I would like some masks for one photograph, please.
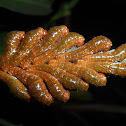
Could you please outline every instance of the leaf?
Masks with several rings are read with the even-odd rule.
[[[52,3],[55,1],[53,0],[0,0],[0,6],[8,9],[12,11],[18,12],[23,14],[34,15],[47,15],[51,13],[52,11],[52,7],[51,9]]]
[[[59,9],[53,16],[50,21],[51,22],[55,21],[63,17],[67,16],[71,14],[71,10],[74,6],[75,8],[75,6],[78,2],[80,0],[71,0],[68,2],[64,2],[60,5]]]

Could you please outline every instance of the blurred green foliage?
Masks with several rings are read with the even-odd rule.
[[[79,1],[80,0],[62,0],[59,2],[55,0],[0,0],[0,7],[2,7],[12,11],[18,13],[26,15],[37,16],[44,16],[46,19],[45,15],[46,16],[50,15],[50,19],[49,21],[47,17],[47,21],[44,27],[49,27],[55,25],[56,25],[56,21],[66,16],[69,16],[71,14],[72,10]],[[7,33],[6,31],[2,32],[1,30],[0,35],[0,55],[1,55],[4,49],[4,39]],[[55,4],[57,7],[56,9],[54,6]]]
[[[8,9],[12,11],[24,14],[33,15],[46,15],[51,13],[52,11],[52,5],[54,1],[55,0],[0,0],[0,6]]]
[[[52,13],[53,11],[52,7],[53,5],[56,1],[57,0],[9,0],[11,1],[5,0],[0,0],[0,6],[8,9],[15,12],[22,13],[20,14],[35,15],[44,16]],[[71,14],[71,9],[77,4],[79,0],[70,0],[66,1],[61,1],[60,5],[56,5],[59,6],[59,10],[56,11],[56,15],[55,13],[51,20],[55,20],[60,18],[64,16],[67,16]]]
[[[79,0],[72,0],[68,1],[66,3],[66,1],[61,4],[59,8],[59,10],[57,10],[57,11],[52,17],[50,21],[51,22],[58,20],[60,18],[64,17],[65,16],[69,16],[71,13],[71,9],[74,8],[76,4],[77,4]]]
[[[0,32],[0,54],[1,56],[4,50],[5,42],[4,41],[7,34],[7,32]]]

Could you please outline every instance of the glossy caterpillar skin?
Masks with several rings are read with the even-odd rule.
[[[2,68],[5,72],[7,72],[9,68],[10,67],[19,66],[21,62],[26,55],[36,44],[44,35],[45,31],[43,28],[39,27],[38,29],[29,31],[30,32],[27,32],[24,38],[21,43],[21,44],[17,50],[8,62],[7,64],[6,62]],[[28,48],[25,48],[26,47]]]
[[[45,85],[45,84],[41,78],[37,76],[27,72],[24,70],[18,67],[14,67],[10,69],[9,73],[12,74],[12,75],[17,77],[24,85],[28,87],[31,95],[38,101],[44,104],[49,105],[53,102],[53,98],[49,92],[48,91]]]
[[[98,86],[105,86],[107,81],[106,77],[102,74],[100,73],[98,73],[94,70],[90,68],[86,67],[80,67],[72,63],[68,62],[61,61],[55,60],[51,60],[49,63],[49,65],[60,68],[70,73],[82,78],[83,79],[88,83]]]
[[[30,94],[28,92],[27,88],[15,77],[5,72],[1,71],[0,72],[0,78],[5,84],[6,82],[9,88],[11,93],[12,93],[17,97],[21,99],[23,99],[27,101],[30,101]]]
[[[99,61],[102,62],[114,62],[121,61],[126,58],[126,44],[123,44],[120,46],[115,50],[111,52],[102,53],[98,53],[86,56],[81,59],[91,61],[97,62]]]
[[[99,52],[100,51],[108,51],[112,45],[112,43],[107,37],[103,36],[98,36],[94,38],[87,43],[83,45],[84,41],[84,37],[76,33],[69,32],[69,30],[66,26],[62,25],[63,26],[58,26],[51,28],[48,32],[41,27],[35,30],[30,31],[25,34],[23,31],[16,31],[10,32],[6,38],[6,49],[1,57],[0,64],[0,79],[6,83],[10,89],[11,92],[16,96],[27,101],[30,101],[30,99],[34,98],[41,103],[48,105],[52,104],[54,97],[64,102],[68,101],[70,97],[70,92],[67,90],[76,90],[74,89],[80,90],[87,91],[89,87],[89,84],[93,84],[97,86],[106,86],[107,78],[102,73],[113,74],[126,77],[126,67],[125,63],[112,63],[116,61],[120,61],[125,58],[125,43],[112,52],[108,52],[101,54],[106,56],[110,60],[106,60],[103,62],[101,56],[98,62],[89,62],[89,60],[83,60],[83,66],[79,65],[80,60],[79,59],[87,55]],[[76,50],[68,53],[64,53],[74,45],[80,48]],[[77,63],[70,63],[77,60]],[[41,65],[31,65],[39,63]],[[59,60],[50,60],[54,58]],[[44,63],[49,62],[49,65]],[[64,62],[66,61],[72,61],[70,62]],[[113,62],[107,62],[111,60]]]
[[[12,31],[8,33],[6,37],[5,42],[6,42],[5,49],[1,57],[0,58],[0,67],[9,60],[16,51],[18,47],[18,45],[19,45],[21,40],[24,38],[25,32],[23,31]]]
[[[47,85],[51,94],[56,98],[60,100],[65,102],[69,100],[70,96],[70,92],[69,91],[64,89],[62,85],[55,77],[50,74],[46,72],[42,71],[32,70],[34,71],[28,71],[31,73],[36,75],[40,77],[44,80],[44,83],[45,81]]]
[[[77,62],[77,66],[78,65],[82,67],[88,67],[93,69],[97,71],[98,72],[106,73],[107,74],[111,74],[118,75],[124,77],[126,77],[126,63],[120,63],[106,62],[89,62],[82,60],[78,60]]]
[[[51,49],[52,46],[56,44],[57,41],[65,35],[69,33],[69,29],[65,26],[64,25],[60,26],[56,26],[52,28],[51,27],[47,34],[43,39],[43,40],[36,45],[27,55],[23,61],[22,61],[20,66],[25,69],[28,65],[30,65],[34,58],[35,58],[49,49]]]
[[[98,36],[94,38],[87,43],[82,46],[79,48],[77,50],[62,54],[61,54],[56,57],[56,60],[67,61],[71,61],[73,62],[77,60],[82,58],[82,57],[86,55],[95,53],[101,51],[108,51],[112,45],[112,42],[107,37],[103,36]]]
[[[74,75],[64,71],[64,70],[54,67],[51,66],[47,64],[43,64],[41,65],[32,65],[28,67],[27,66],[27,70],[36,70],[43,71],[47,72],[51,74],[59,80],[63,85],[65,87],[69,89],[85,90],[88,90],[89,86],[90,85]]]
[[[62,38],[55,46],[48,51],[38,57],[34,59],[33,64],[36,65],[42,64],[47,62],[55,57],[59,54],[64,53],[68,50],[73,46],[76,45],[78,47],[84,44],[84,40],[85,40],[83,36],[79,34],[74,32],[71,32],[69,33]]]

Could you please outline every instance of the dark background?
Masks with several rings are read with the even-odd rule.
[[[80,125],[91,126],[106,125],[110,124],[115,125],[120,125],[125,124],[126,112],[126,79],[118,76],[110,75],[106,75],[108,80],[106,87],[96,87],[90,85],[89,92],[71,91],[71,99],[67,103],[63,103],[55,99],[55,102],[49,107],[33,101],[29,103],[20,100],[14,97],[9,91],[8,87],[2,82],[0,82],[0,125],[13,126],[22,125],[20,126],[35,125],[57,125],[55,126]],[[53,5],[53,10],[52,14],[45,16],[33,16],[21,14],[6,9],[1,7],[0,10],[0,36],[3,35],[3,39],[7,32],[14,30],[22,30],[26,31],[40,27],[38,26],[48,29],[54,25],[67,25],[70,31],[77,32],[85,36],[85,42],[87,42],[95,36],[102,35],[107,37],[112,40],[113,44],[112,48],[116,48],[121,44],[125,43],[126,39],[125,37],[126,31],[126,16],[125,14],[126,10],[124,2],[113,2],[105,1],[99,2],[95,1],[95,2],[90,1],[86,2],[80,0],[77,4],[71,11],[71,15],[64,17],[59,19],[53,24],[46,25],[46,23],[57,10],[61,1],[60,2],[57,0]],[[2,40],[1,44],[4,44]],[[3,50],[3,47],[0,49]]]

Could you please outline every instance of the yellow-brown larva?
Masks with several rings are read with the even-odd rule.
[[[58,55],[62,53],[64,53],[68,50],[75,45],[78,46],[80,46],[84,44],[84,42],[85,38],[81,35],[77,33],[73,32],[71,32],[69,33],[62,38],[58,43],[53,46],[55,47],[53,47],[48,51],[38,57],[35,58],[33,62],[34,65],[37,65],[45,63],[52,59]]]
[[[11,93],[12,93],[17,97],[21,99],[23,99],[29,102],[30,101],[30,97],[32,96],[30,96],[28,91],[26,87],[15,77],[5,72],[1,71],[0,72],[0,79],[7,84],[9,88]]]
[[[49,73],[56,77],[63,85],[65,87],[69,89],[85,90],[88,90],[89,86],[89,84],[85,82],[81,79],[74,75],[64,71],[64,70],[51,66],[47,64],[42,64],[40,65],[30,65],[28,68],[27,66],[27,70],[35,70],[44,71]]]
[[[54,46],[57,42],[57,41],[65,35],[69,33],[69,30],[66,26],[62,25],[60,26],[56,26],[52,28],[51,27],[47,33],[47,34],[43,39],[43,40],[36,45],[35,46],[27,55],[23,61],[22,61],[20,66],[24,69],[29,65],[30,65],[34,58],[35,58],[43,53],[49,49],[51,49],[53,45]]]
[[[46,72],[42,71],[32,70],[34,71],[29,71],[29,72],[38,76],[42,78],[43,80],[47,85],[51,94],[51,95],[60,100],[65,102],[69,100],[70,96],[70,92],[69,91],[64,89],[62,85],[55,77],[50,74]]]
[[[84,60],[86,60],[96,62],[100,61],[101,62],[114,62],[121,61],[126,58],[126,44],[123,44],[120,46],[115,50],[111,52],[99,53],[88,55],[82,58]]]
[[[9,69],[9,67],[19,66],[21,62],[26,55],[31,49],[32,48],[33,48],[35,44],[36,46],[36,44],[42,37],[44,33],[44,29],[40,27],[38,29],[32,30],[26,33],[26,34],[20,45],[17,50],[8,62],[7,64],[6,62],[2,68],[5,72]]]
[[[97,71],[98,72],[109,74],[112,74],[126,77],[126,63],[121,63],[117,62],[119,63],[107,62],[91,62],[82,60],[78,60],[77,63],[77,65],[85,67],[88,67],[93,69]]]
[[[5,40],[5,49],[1,57],[0,58],[0,69],[2,66],[3,65],[7,62],[9,61],[7,60],[11,60],[9,59],[13,56],[11,55],[14,55],[15,51],[16,52],[19,45],[21,41],[24,37],[25,33],[24,31],[12,31],[8,33]]]
[[[112,45],[112,42],[107,37],[103,36],[98,36],[94,38],[87,43],[82,46],[74,51],[69,52],[62,54],[58,55],[56,58],[56,60],[65,61],[70,61],[74,62],[72,61],[77,61],[77,60],[82,58],[83,56],[95,53],[101,51],[108,51]]]
[[[8,34],[6,38],[6,46],[5,50],[0,59],[0,79],[6,83],[10,89],[11,92],[16,96],[29,102],[31,98],[35,98],[37,101],[46,105],[50,105],[53,101],[55,97],[56,98],[64,102],[68,101],[70,97],[70,93],[69,90],[78,90],[87,91],[90,83],[96,86],[105,86],[107,81],[106,76],[102,73],[118,75],[126,77],[126,63],[116,62],[123,60],[126,56],[126,44],[122,45],[112,52],[106,52],[111,48],[112,44],[111,40],[106,37],[101,35],[93,38],[88,43],[84,44],[85,38],[81,35],[75,32],[69,32],[68,27],[63,25],[61,26],[57,26],[50,28],[48,32],[44,29],[40,27],[38,29],[30,31],[25,34],[24,31],[13,31]],[[73,46],[80,47],[75,50],[70,52],[69,49]],[[96,53],[102,51],[104,53]]]
[[[53,98],[49,92],[48,91],[45,85],[45,84],[41,78],[36,75],[29,73],[26,71],[18,67],[14,67],[10,69],[9,72],[11,74],[14,76],[16,76],[23,84],[29,88],[29,91],[32,96],[38,101],[44,104],[49,105],[53,102]]]
[[[87,83],[92,84],[98,86],[105,86],[107,81],[107,78],[105,77],[106,76],[100,73],[98,73],[94,70],[90,68],[86,67],[79,67],[79,66],[69,62],[60,61],[56,60],[51,60],[49,63],[49,65],[60,68],[66,71],[79,77],[86,81]]]

